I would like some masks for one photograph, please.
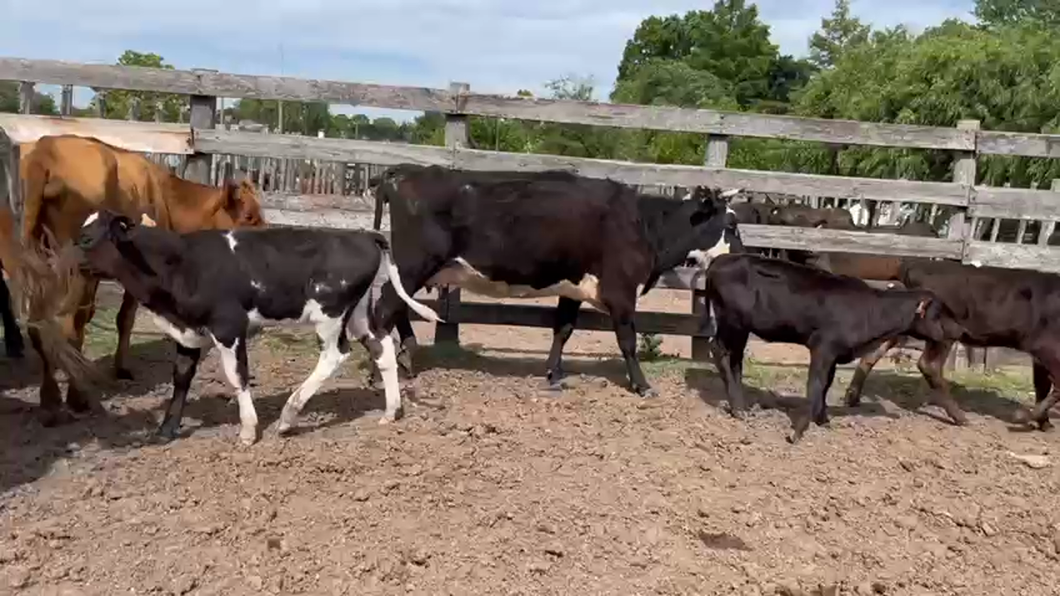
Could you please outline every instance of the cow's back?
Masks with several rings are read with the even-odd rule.
[[[969,332],[966,342],[1021,349],[1044,333],[1060,333],[1060,276],[1040,271],[987,267],[977,267],[946,261],[916,260],[903,264],[902,283],[908,287],[926,289],[938,296],[954,313],[957,319]]]

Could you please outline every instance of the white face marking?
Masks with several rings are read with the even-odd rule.
[[[234,236],[234,232],[230,231],[225,234],[225,237],[229,245],[230,249],[234,252],[237,244],[236,240]]]
[[[247,445],[252,444],[257,438],[256,432],[258,421],[251,394],[246,379],[241,379],[238,370],[238,361],[237,357],[240,342],[237,338],[231,347],[225,347],[216,337],[210,336],[220,352],[223,370],[230,384],[236,389],[240,415],[241,427],[239,435],[241,442]]]
[[[260,292],[264,291],[264,285],[260,282],[255,280],[251,282],[252,287],[256,290]]]
[[[98,210],[89,215],[84,222],[82,226],[83,228],[86,227],[98,219],[99,215]]]
[[[600,299],[599,278],[587,273],[577,285],[565,280],[543,289],[536,289],[529,286],[513,285],[492,280],[477,270],[461,257],[457,257],[428,281],[426,285],[437,286],[459,286],[472,293],[495,298],[533,298],[561,296],[584,302],[603,312],[608,312]]]

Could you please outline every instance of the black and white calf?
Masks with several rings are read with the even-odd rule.
[[[287,401],[277,426],[280,434],[288,430],[307,401],[347,358],[350,351],[347,328],[369,351],[383,378],[387,405],[381,424],[399,417],[401,406],[394,346],[391,336],[381,329],[374,314],[372,287],[391,287],[402,300],[427,320],[441,320],[433,310],[413,300],[404,290],[397,267],[391,259],[387,239],[374,231],[279,228],[198,231],[185,234],[135,224],[128,217],[102,210],[87,218],[78,241],[89,269],[117,280],[153,317],[158,326],[175,340],[174,391],[159,432],[165,439],[176,436],[189,387],[203,353],[215,345],[219,349],[226,378],[236,388],[241,420],[240,440],[247,445],[257,440],[257,415],[251,399],[248,380],[247,339],[257,333],[265,321],[293,320],[314,325],[322,347],[316,368]]]
[[[653,394],[636,358],[636,335],[633,321],[639,284],[646,293],[666,271],[687,263],[704,270],[714,256],[742,249],[735,213],[728,207],[728,198],[737,191],[710,190],[701,199],[683,200],[640,194],[628,185],[605,179],[593,179],[561,171],[529,172],[480,172],[400,164],[381,175],[375,194],[389,204],[394,256],[400,266],[403,285],[413,293],[426,286],[458,286],[484,296],[518,298],[558,296],[553,343],[545,366],[551,387],[559,389],[562,375],[561,353],[574,328],[583,301],[610,316],[633,390],[644,396]],[[394,323],[407,350],[415,340],[406,307],[385,287],[379,302],[380,319],[385,329]]]

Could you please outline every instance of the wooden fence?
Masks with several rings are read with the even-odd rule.
[[[520,170],[567,169],[589,177],[609,178],[636,185],[740,187],[750,191],[814,197],[834,197],[863,204],[919,204],[950,212],[946,238],[909,237],[883,233],[759,225],[740,226],[746,245],[761,247],[944,258],[986,265],[1060,271],[1060,250],[1046,246],[1060,212],[1060,187],[1047,190],[976,186],[976,159],[979,154],[1060,158],[1060,136],[980,130],[979,121],[962,121],[954,128],[874,123],[664,107],[552,100],[472,93],[465,82],[440,89],[231,74],[208,70],[169,70],[0,57],[0,80],[21,81],[24,114],[36,83],[190,95],[187,125],[31,116],[0,115],[0,127],[32,137],[37,129],[95,136],[136,151],[182,154],[187,163],[183,176],[205,183],[217,183],[218,155],[239,156],[240,164],[305,160],[384,167],[401,163],[431,164],[477,170]],[[471,149],[468,145],[467,119],[469,115],[562,123],[700,133],[707,137],[703,166],[667,165]],[[217,128],[217,98],[248,98],[294,101],[314,101],[444,113],[446,118],[444,147],[249,132]],[[951,182],[927,182],[731,169],[726,164],[730,138],[738,136],[812,141],[834,146],[861,145],[951,151],[956,157]],[[314,193],[317,184],[287,186],[283,167],[259,165],[254,175],[259,182],[278,177],[285,192],[269,193],[265,199],[269,219],[283,223],[311,223],[336,227],[365,227],[343,182],[338,193]],[[460,303],[459,290],[443,291],[436,306],[448,321],[437,329],[438,341],[455,341],[460,322],[551,327],[551,307]],[[706,356],[696,317],[662,313],[638,313],[638,331],[693,335],[693,358]],[[579,327],[604,330],[612,328],[607,318],[588,313],[579,319]],[[1014,243],[998,243],[1001,220],[1019,221]],[[690,289],[688,271],[677,270],[665,280],[663,287]],[[992,221],[989,242],[972,233]],[[702,299],[694,289],[693,312],[702,309]],[[1024,244],[1030,229],[1037,232],[1035,244]],[[62,105],[68,114],[66,92]]]

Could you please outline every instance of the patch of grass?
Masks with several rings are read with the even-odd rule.
[[[642,333],[639,338],[637,350],[638,359],[642,362],[652,362],[661,359],[664,355],[661,350],[662,339],[656,334],[646,333]]]

